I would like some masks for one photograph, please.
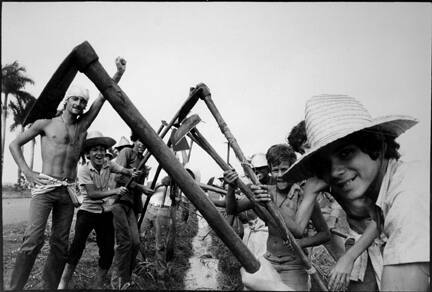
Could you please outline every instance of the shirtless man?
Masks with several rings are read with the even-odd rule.
[[[15,161],[32,187],[32,195],[29,213],[29,224],[26,229],[22,245],[18,252],[14,269],[11,277],[10,290],[22,290],[27,281],[37,255],[44,244],[44,232],[49,215],[52,209],[52,226],[50,238],[50,251],[42,275],[43,288],[51,290],[57,288],[64,267],[67,254],[69,232],[74,212],[74,206],[68,193],[68,189],[72,188],[76,180],[77,166],[80,156],[81,149],[87,134],[87,130],[99,112],[106,99],[100,94],[87,112],[83,113],[89,98],[88,90],[72,85],[65,96],[64,108],[61,114],[51,119],[40,119],[34,122],[31,126],[10,143],[9,148]],[[21,147],[28,142],[39,135],[41,135],[42,172],[38,173],[30,168],[25,161]],[[113,77],[114,82],[119,81],[125,70],[126,61],[119,57],[116,61],[117,71]]]

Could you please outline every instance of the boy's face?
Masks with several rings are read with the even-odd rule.
[[[268,176],[269,172],[269,168],[266,166],[262,167],[254,168],[254,171],[258,179],[261,183],[266,183],[267,181]]]
[[[134,145],[135,151],[139,153],[140,154],[142,154],[144,151],[144,146],[142,142],[137,140],[137,141],[134,142]]]
[[[365,195],[369,188],[374,186],[375,181],[378,176],[382,161],[380,158],[373,160],[368,154],[363,152],[359,147],[353,144],[343,143],[335,143],[319,155],[321,177],[329,184],[333,193],[345,199],[351,200],[359,198]]]
[[[276,179],[276,186],[279,191],[286,191],[289,187],[290,186],[288,182],[287,181],[283,179],[282,174],[289,169],[290,165],[291,164],[287,161],[282,161],[280,164],[276,165],[270,165],[270,168],[272,176]]]
[[[86,107],[87,105],[87,101],[84,97],[76,96],[72,96],[68,98],[66,102],[66,110],[70,111],[72,114],[77,115],[81,115]]]
[[[101,145],[97,145],[92,147],[89,149],[88,159],[89,158],[91,162],[94,167],[101,167],[105,161],[106,149],[104,146]]]

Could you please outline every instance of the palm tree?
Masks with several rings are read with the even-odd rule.
[[[36,101],[35,97],[28,93],[23,91],[18,91],[16,95],[16,101],[10,101],[9,107],[12,111],[13,115],[13,122],[10,127],[11,132],[15,130],[18,126],[20,129],[18,135],[24,131],[24,127],[23,126],[25,117],[30,110],[33,105]],[[21,170],[22,169],[18,168],[18,172],[17,185],[20,186],[22,185],[21,174]],[[31,141],[34,148],[35,139]],[[34,167],[32,162],[30,168]],[[32,154],[34,156],[34,150]],[[31,160],[33,162],[33,156]]]
[[[18,61],[14,61],[13,63],[2,66],[2,86],[1,90],[4,95],[4,100],[1,101],[2,109],[2,124],[1,141],[2,145],[1,150],[1,170],[3,170],[3,162],[5,141],[6,125],[6,120],[8,112],[8,101],[9,95],[14,96],[16,100],[23,98],[25,99],[29,94],[22,89],[29,83],[34,85],[34,81],[25,75],[26,71],[25,67],[21,66]]]

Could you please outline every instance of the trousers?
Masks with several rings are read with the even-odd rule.
[[[14,269],[11,276],[10,290],[22,290],[25,286],[37,256],[45,242],[44,233],[49,215],[52,210],[52,224],[49,242],[50,248],[49,252],[42,274],[43,289],[56,289],[59,283],[63,269],[67,259],[68,239],[74,212],[74,207],[67,191],[66,187],[58,187],[51,191],[44,193],[33,195],[30,202],[29,218],[29,222],[23,238],[23,243],[20,248],[17,255]]]
[[[91,231],[94,229],[96,234],[96,240],[99,250],[99,257],[98,264],[101,269],[108,270],[112,264],[114,253],[114,228],[112,222],[112,212],[102,213],[93,213],[82,210],[77,211],[77,217],[75,227],[75,235],[69,251],[69,256],[67,262],[72,265],[77,265],[85,248],[87,239]]]
[[[112,209],[115,239],[113,266],[111,280],[111,284],[115,290],[116,289],[131,281],[132,272],[135,265],[136,257],[138,253],[140,244],[138,227],[137,222],[137,218],[135,212],[131,206],[121,203],[116,203]]]

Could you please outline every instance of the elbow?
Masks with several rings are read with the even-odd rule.
[[[10,145],[8,146],[11,153],[13,154],[17,148],[17,144],[15,140],[14,140],[8,144]]]
[[[302,238],[304,234],[303,235],[303,231],[299,228],[294,228],[294,230],[292,230],[292,233],[295,238]]]

